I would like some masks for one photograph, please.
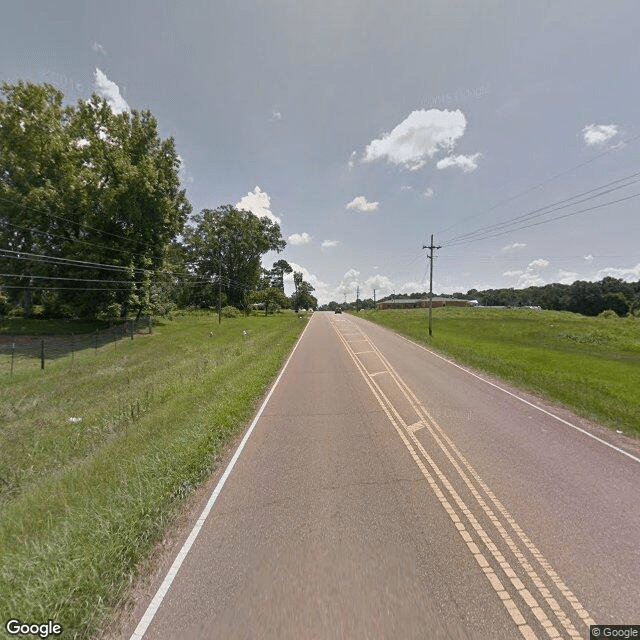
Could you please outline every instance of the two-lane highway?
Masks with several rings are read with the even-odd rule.
[[[503,388],[494,386],[393,333],[353,316],[315,313],[227,472],[177,555],[170,572],[155,583],[121,637],[125,639],[292,638],[588,638],[589,623],[640,623],[640,459],[615,449],[539,409]]]

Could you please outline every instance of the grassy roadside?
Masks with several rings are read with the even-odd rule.
[[[212,472],[223,444],[246,423],[306,323],[292,313],[275,316],[231,319],[219,326],[213,314],[185,315],[156,328],[153,335],[122,341],[116,351],[107,345],[96,355],[92,352],[77,354],[72,365],[65,359],[52,364],[44,373],[27,371],[0,380],[0,617],[3,623],[13,617],[29,623],[51,619],[63,625],[62,638],[90,638],[97,631],[137,571],[141,570],[150,551],[188,495]]]
[[[433,337],[428,337],[427,310],[390,310],[360,312],[360,316],[389,328],[450,357],[568,406],[581,415],[636,436],[640,434],[640,318],[591,318],[567,312],[512,309],[437,308],[433,310]]]

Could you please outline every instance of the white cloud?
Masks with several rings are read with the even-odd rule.
[[[366,279],[364,283],[364,289],[368,291],[375,289],[379,292],[382,290],[387,291],[392,291],[393,287],[393,284],[390,279],[386,276],[379,274],[377,274]]]
[[[477,169],[477,160],[481,155],[479,152],[468,156],[463,155],[449,156],[438,161],[436,165],[438,169],[443,169],[451,167],[456,167],[462,169],[464,173],[469,173]]]
[[[312,294],[317,298],[320,304],[328,303],[331,299],[331,291],[328,284],[320,280],[316,275],[311,273],[304,267],[294,262],[288,261],[294,272],[301,272],[303,275],[303,279],[314,287]],[[288,296],[294,291],[293,272],[284,276],[285,292]]]
[[[348,162],[348,166],[350,170],[351,169],[354,167],[357,154],[357,152],[355,151],[353,151]]]
[[[300,245],[307,244],[313,239],[308,233],[304,232],[301,234],[293,234],[288,237],[288,242],[294,245]]]
[[[512,244],[502,247],[500,251],[505,252],[505,251],[518,250],[526,247],[528,245],[525,243],[516,242]]]
[[[611,277],[628,282],[634,282],[640,280],[640,263],[639,263],[633,267],[629,268],[606,267],[598,271],[595,277],[596,282],[606,277]]]
[[[272,113],[272,114],[269,120],[272,121],[278,121],[282,120],[282,116],[281,112],[273,108]]]
[[[584,255],[584,260],[588,263],[592,263],[594,259],[593,255],[588,254],[590,255]]]
[[[192,184],[194,181],[193,177],[187,172],[186,167],[184,160],[181,155],[178,154],[177,157],[180,164],[178,171],[180,181],[183,185],[188,184]]]
[[[561,270],[559,270],[556,277],[556,281],[561,284],[571,284],[578,278],[579,274],[576,272],[572,272]]]
[[[409,293],[420,292],[425,290],[425,283],[419,282],[405,282],[397,289],[396,293]]]
[[[591,124],[584,127],[582,131],[583,139],[586,145],[602,147],[613,138],[619,134],[619,129],[618,125],[611,124],[609,125],[601,125]]]
[[[348,209],[356,209],[364,212],[368,212],[376,210],[379,206],[379,202],[368,202],[364,196],[358,196],[345,206]]]
[[[454,111],[432,109],[414,111],[390,132],[383,134],[381,138],[372,140],[366,148],[363,162],[369,162],[386,158],[388,163],[403,166],[410,170],[416,170],[420,168],[440,150],[451,151],[464,133],[466,126],[466,119],[463,113],[459,110]]]
[[[95,41],[92,44],[92,50],[96,53],[102,54],[103,56],[107,56],[107,53],[104,47],[100,44]]]
[[[431,198],[434,194],[434,189],[431,187],[429,187],[423,192],[423,196],[426,198]]]
[[[413,187],[409,185],[403,185],[400,187],[401,191],[412,191],[413,189]]]
[[[509,271],[505,271],[502,275],[506,277],[510,277],[519,276],[525,273],[521,270],[510,270]]]
[[[529,270],[536,270],[543,269],[549,266],[549,261],[545,259],[536,259],[529,263],[528,267],[526,268]]]
[[[246,195],[242,197],[240,201],[235,204],[236,208],[249,211],[260,217],[266,217],[273,222],[280,224],[281,220],[270,211],[270,198],[268,194],[260,189],[257,185],[252,193],[251,191]]]
[[[340,241],[327,239],[322,242],[321,247],[322,249],[331,248],[337,246],[337,243],[338,245]]]
[[[118,114],[130,110],[129,106],[120,93],[120,89],[116,83],[108,79],[107,77],[100,69],[96,68],[94,76],[94,82],[96,93],[107,101],[114,113]]]

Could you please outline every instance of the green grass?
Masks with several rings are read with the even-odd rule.
[[[93,638],[127,588],[131,578],[145,569],[149,554],[190,493],[208,477],[217,464],[222,446],[251,418],[256,403],[274,377],[305,324],[293,312],[274,316],[231,319],[219,325],[214,314],[184,315],[154,328],[154,334],[106,346],[95,353],[91,350],[50,363],[45,372],[26,370],[0,379],[0,615],[3,624],[11,617],[33,623],[52,619],[64,626],[63,638]]]
[[[439,308],[433,310],[433,335],[429,339],[427,309],[363,311],[360,316],[387,327],[458,361],[495,375],[516,385],[561,403],[584,416],[640,437],[640,318],[593,318],[567,312],[470,308]]]

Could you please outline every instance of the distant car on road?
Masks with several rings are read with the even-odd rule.
[[[342,312],[341,308],[336,308],[334,313],[337,314],[341,314]]]

